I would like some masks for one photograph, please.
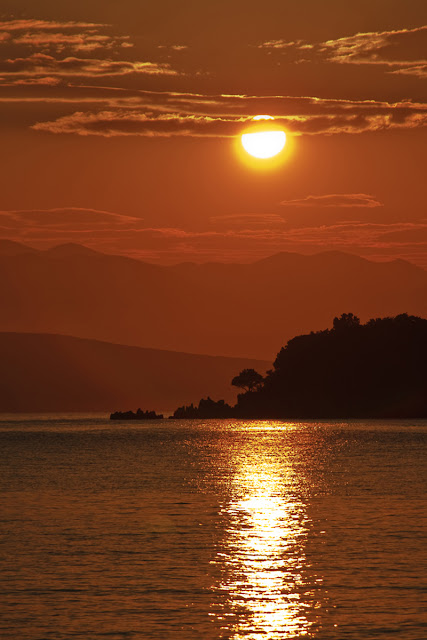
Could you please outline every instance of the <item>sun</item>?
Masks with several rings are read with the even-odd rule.
[[[253,118],[254,125],[246,132],[241,135],[241,143],[246,152],[256,158],[263,159],[272,158],[281,152],[285,146],[286,142],[286,133],[271,122],[275,119],[271,116],[261,115]]]
[[[286,135],[284,131],[265,131],[263,132],[258,132],[242,134],[241,138],[243,147],[249,154],[257,158],[264,159],[273,157],[282,151],[286,143]]]

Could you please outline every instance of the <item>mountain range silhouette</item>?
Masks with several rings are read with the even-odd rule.
[[[280,347],[293,336],[328,326],[336,316],[351,309],[365,322],[368,318],[406,313],[427,316],[427,271],[405,261],[373,262],[358,256],[339,252],[324,252],[309,256],[292,253],[280,253],[250,264],[184,263],[171,266],[159,266],[122,256],[102,254],[76,244],[68,244],[41,251],[10,241],[1,241],[0,246],[0,293],[2,304],[0,331],[52,333],[152,348],[204,354],[216,354],[272,360]]]

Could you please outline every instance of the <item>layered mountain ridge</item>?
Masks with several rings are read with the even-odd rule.
[[[363,322],[369,318],[406,313],[427,316],[427,271],[405,261],[373,262],[358,256],[339,252],[324,252],[308,256],[292,253],[280,253],[250,264],[184,263],[173,266],[159,266],[122,256],[101,254],[80,245],[66,244],[42,252],[9,240],[0,242],[0,293],[2,304],[0,331],[52,333],[160,349],[271,360],[283,344],[295,335],[328,327],[334,317],[350,311],[358,315]]]

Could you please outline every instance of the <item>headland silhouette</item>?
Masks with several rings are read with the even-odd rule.
[[[362,325],[356,315],[348,313],[335,318],[332,328],[292,338],[278,353],[271,370],[264,377],[253,369],[244,369],[231,383],[243,389],[233,407],[221,400],[216,402],[210,398],[200,400],[199,404],[179,407],[171,417],[178,419],[235,418],[269,419],[316,418],[427,418],[427,320],[406,314],[373,319]]]

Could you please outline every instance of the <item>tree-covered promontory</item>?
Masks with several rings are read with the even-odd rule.
[[[350,313],[334,319],[332,328],[292,338],[278,353],[272,368],[263,378],[255,372],[243,372],[233,380],[233,384],[244,387],[248,390],[238,395],[237,404],[231,408],[234,417],[274,419],[291,418],[427,418],[427,320],[406,314],[370,320],[362,325],[357,317]],[[192,407],[191,416],[180,408],[174,417],[197,417],[197,407]]]

